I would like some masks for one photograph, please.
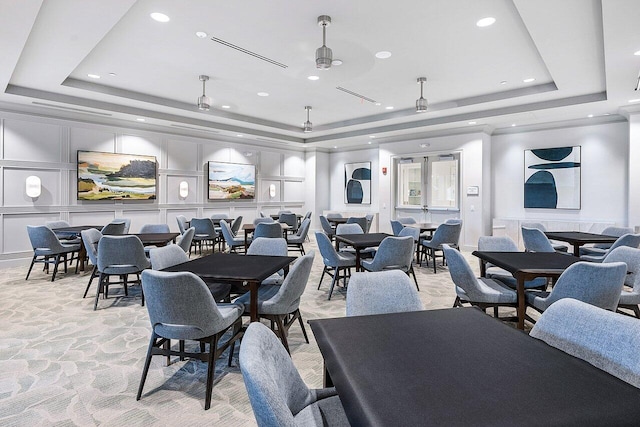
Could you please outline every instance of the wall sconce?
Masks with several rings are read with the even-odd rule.
[[[179,196],[183,199],[187,198],[187,197],[189,193],[189,186],[187,181],[181,181],[179,185]]]
[[[35,198],[39,197],[41,194],[41,179],[37,176],[30,176],[26,178],[25,187],[26,194],[28,197]]]
[[[275,184],[271,184],[269,187],[269,194],[270,198],[274,198],[276,195],[276,188]]]
[[[385,175],[386,177],[387,171],[387,167],[382,167],[382,171],[383,175]]]

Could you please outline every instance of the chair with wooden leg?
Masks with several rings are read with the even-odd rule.
[[[332,280],[327,300],[330,300],[336,283],[339,283],[340,277],[341,270],[345,290],[347,285],[347,278],[350,274],[350,269],[356,266],[355,255],[348,253],[338,253],[335,249],[327,235],[322,232],[316,232],[316,239],[319,251],[323,259],[324,267],[318,286],[319,290],[325,273],[332,277]]]

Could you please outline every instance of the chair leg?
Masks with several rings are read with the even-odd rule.
[[[25,280],[28,280],[30,274],[34,265],[37,256],[34,254],[26,277]],[[324,272],[323,273],[324,275]]]
[[[639,305],[635,305],[633,308],[634,313],[636,317],[640,319],[640,307]]]
[[[284,316],[280,315],[276,315],[275,317],[275,321],[278,329],[278,335],[283,345],[289,354],[290,354],[290,350],[288,344],[287,336],[287,332],[284,326],[283,319]]]
[[[102,290],[104,278],[105,278],[105,274],[104,273],[100,273],[99,280],[96,293],[94,304],[94,312],[97,308],[97,307],[99,296]]]
[[[418,286],[417,278],[412,264],[409,269],[407,275],[413,275],[414,280],[417,290],[420,291],[419,284]]]
[[[332,294],[336,281],[336,279],[339,275],[339,270],[341,270],[337,267],[336,266],[336,270],[332,279],[332,280],[329,292],[328,299],[329,301],[331,298]]]
[[[437,273],[436,268],[436,256],[435,249],[431,249],[430,253],[431,252],[433,264],[434,274]]]
[[[153,349],[157,336],[153,332],[148,346],[147,356],[146,357],[142,375],[139,386],[136,398],[137,402],[140,400],[144,385],[148,372],[152,355]]]
[[[84,293],[83,298],[85,298],[92,283],[92,281],[97,275],[97,266],[94,266],[94,267],[91,274],[89,282],[86,288]]]
[[[494,306],[494,316],[495,318],[499,318],[498,311],[498,306]]]
[[[57,254],[55,257],[55,261],[54,268],[51,281],[53,282],[57,273],[60,260],[60,254]],[[66,262],[65,264],[65,273],[66,271]]]
[[[305,340],[308,345],[309,343],[309,341],[302,317],[299,309],[297,309],[296,312]]]
[[[324,276],[327,271],[327,266],[325,265],[323,269],[321,277],[319,282],[318,287],[317,289],[319,290]]]
[[[457,295],[453,305],[454,309],[456,307],[462,307],[461,301],[459,297]]]
[[[209,409],[211,405],[211,399],[215,368],[215,355],[217,347],[218,341],[218,337],[216,334],[211,340],[209,344],[210,346],[207,363],[207,376],[206,389],[205,406],[205,410]]]

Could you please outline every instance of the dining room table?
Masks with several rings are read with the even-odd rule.
[[[495,426],[536,426],[635,425],[640,418],[640,389],[635,387],[588,363],[521,332],[475,308],[467,307],[363,316],[317,319],[309,322],[324,360],[324,386],[335,386],[349,422],[354,426],[465,426],[472,425]]]
[[[422,242],[422,234],[428,232],[430,239],[433,235],[433,232],[437,229],[440,224],[436,223],[426,222],[419,222],[421,223],[406,224],[404,225],[409,227],[418,228],[420,231],[421,236],[418,240],[416,247],[416,260],[421,262]]]
[[[539,277],[544,277],[556,280],[564,271],[568,267],[576,262],[580,261],[579,258],[570,254],[554,252],[503,252],[481,251],[473,251],[472,254],[481,260],[480,271],[482,277],[484,277],[486,272],[486,263],[490,263],[507,271],[513,275],[517,282],[517,328],[524,331],[524,324],[526,307],[525,300],[525,290],[524,283]]]
[[[297,257],[283,256],[245,255],[217,252],[163,269],[162,271],[173,272],[191,272],[205,280],[225,283],[238,284],[250,292],[250,322],[259,321],[258,310],[258,289],[262,281],[282,269],[287,273],[289,266]]]
[[[81,238],[81,232],[86,230],[93,229],[101,230],[104,227],[101,225],[82,225],[76,226],[51,228],[58,238],[67,239],[72,239]],[[81,239],[80,244],[80,250],[78,253],[78,269],[83,272],[85,268],[85,260],[87,256],[86,248],[83,241]]]
[[[361,251],[367,248],[371,248],[379,246],[383,239],[394,236],[386,233],[360,233],[358,234],[345,234],[335,235],[335,241],[336,249],[338,252],[340,243],[343,243],[354,248],[355,250],[355,255],[356,271],[361,271]]]
[[[166,233],[134,233],[128,234],[137,236],[141,241],[144,246],[148,246],[152,245],[159,246],[164,246],[170,242],[175,243],[177,236],[181,235],[177,232],[168,232]]]
[[[544,232],[548,239],[566,242],[573,246],[573,252],[574,256],[579,256],[580,247],[586,244],[607,244],[614,243],[619,237],[586,232],[572,231],[548,231],[550,232]]]
[[[254,233],[257,225],[252,223],[242,224],[242,229],[244,232],[244,245],[248,250],[249,244],[249,235]],[[290,228],[289,224],[276,222],[278,224],[281,226],[283,234],[283,238],[287,239],[288,231]]]

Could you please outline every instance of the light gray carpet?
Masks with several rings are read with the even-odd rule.
[[[108,300],[100,299],[98,311],[94,312],[91,295],[95,295],[95,282],[86,299],[81,299],[89,276],[89,270],[80,275],[61,273],[54,283],[36,264],[29,280],[24,280],[27,267],[3,269],[0,281],[0,426],[83,426],[192,425],[241,426],[255,423],[236,357],[232,368],[226,367],[226,354],[217,361],[211,409],[204,411],[205,377],[206,365],[197,361],[176,361],[167,367],[164,358],[156,356],[152,363],[141,401],[135,400],[150,332],[147,310],[140,305],[139,290],[132,286],[131,297],[116,297],[122,291],[113,285]],[[322,270],[322,261],[317,250],[314,267],[300,307],[304,319],[345,316],[345,296],[336,292],[330,301],[326,300],[331,279],[326,277],[320,290],[316,290]],[[289,341],[294,362],[309,387],[322,387],[322,358],[308,325],[310,344],[305,344],[300,328],[295,324],[290,331]],[[430,267],[416,268],[423,304],[429,309],[450,308],[456,296],[446,267],[439,267],[436,275]],[[477,259],[465,253],[475,271],[479,268]],[[308,249],[316,248],[313,242],[305,245]]]

